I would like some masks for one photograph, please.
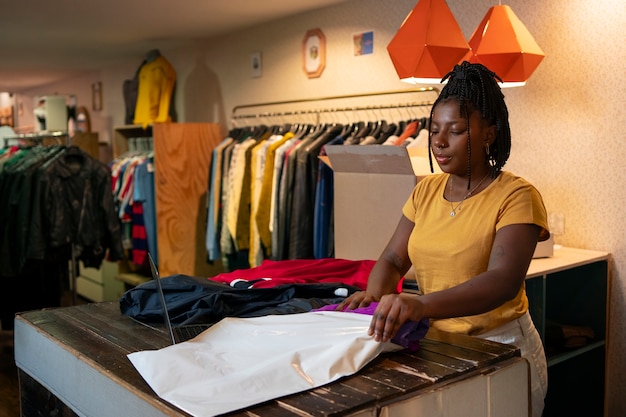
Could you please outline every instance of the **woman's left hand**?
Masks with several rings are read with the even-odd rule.
[[[390,340],[394,337],[401,326],[408,320],[418,321],[423,318],[424,307],[418,296],[411,294],[389,294],[382,296],[372,318],[368,333],[371,337],[372,335],[377,342],[386,342]]]

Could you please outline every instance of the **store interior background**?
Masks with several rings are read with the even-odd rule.
[[[511,0],[506,2],[527,27],[547,56],[524,87],[505,90],[510,116],[513,139],[512,157],[504,168],[528,179],[541,191],[549,212],[563,213],[565,220],[564,234],[555,239],[561,245],[610,252],[613,258],[609,299],[610,306],[607,365],[607,408],[609,416],[626,415],[626,403],[622,396],[626,389],[626,335],[623,324],[626,320],[626,217],[623,212],[626,199],[626,136],[624,132],[626,99],[626,47],[623,42],[626,23],[626,9],[621,1],[554,0],[540,1]],[[175,67],[177,74],[175,104],[179,122],[219,122],[225,133],[231,126],[230,115],[234,105],[405,89],[411,87],[399,81],[385,48],[408,13],[415,6],[416,0],[350,0],[325,8],[300,14],[208,39],[181,42],[156,41],[149,47],[158,49]],[[0,108],[13,100],[22,108],[17,126],[32,124],[33,97],[61,92],[76,95],[78,104],[90,108],[92,129],[98,132],[100,141],[110,143],[113,128],[124,124],[123,81],[133,76],[144,56],[51,84],[0,94]],[[308,79],[302,69],[301,54],[305,31],[320,27],[326,38],[326,66],[320,78]],[[494,0],[447,0],[448,4],[468,39],[489,8],[499,3]],[[374,54],[353,57],[352,34],[374,31]],[[102,82],[102,111],[91,111],[93,82]],[[256,50],[262,53],[262,77],[251,77],[250,56]],[[362,104],[376,104],[376,98],[363,98]]]

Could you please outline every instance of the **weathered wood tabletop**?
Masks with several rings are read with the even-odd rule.
[[[127,354],[138,351],[163,348],[170,343],[166,333],[142,325],[120,314],[118,302],[108,302],[28,312],[16,317],[16,362],[19,368],[22,397],[22,416],[28,416],[45,406],[42,402],[51,400],[38,391],[49,391],[68,407],[64,415],[74,415],[70,408],[80,408],[81,399],[72,400],[72,388],[55,387],[54,369],[40,369],[33,355],[41,355],[41,360],[53,367],[56,361],[53,356],[55,348],[65,352],[97,373],[94,379],[105,378],[120,387],[138,401],[147,403],[164,415],[183,416],[187,414],[158,397],[146,383],[127,358]],[[364,410],[374,410],[442,383],[477,372],[483,372],[491,366],[520,355],[518,348],[470,337],[432,331],[421,342],[421,349],[413,353],[400,352],[383,354],[357,373],[316,389],[284,397],[229,414],[235,416],[353,416]],[[52,343],[51,347],[35,346],[29,340],[29,333]],[[57,403],[55,407],[61,410],[65,405]],[[74,377],[69,369],[65,378]],[[78,391],[76,395],[89,395]]]

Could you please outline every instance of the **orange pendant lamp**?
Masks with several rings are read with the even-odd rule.
[[[500,5],[491,7],[470,38],[469,44],[472,50],[472,54],[469,61],[473,63],[481,63],[499,76],[503,81],[503,87],[524,85],[528,79],[543,59],[545,55],[528,30],[508,5]]]
[[[444,76],[467,54],[470,48],[454,16],[444,0],[419,0],[414,8],[405,19],[398,31],[387,46],[388,52],[401,81],[412,83],[439,83]]]

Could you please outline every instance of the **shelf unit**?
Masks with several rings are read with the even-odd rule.
[[[213,267],[206,262],[205,234],[206,230],[206,200],[208,175],[213,150],[222,140],[221,128],[216,123],[157,123],[146,127],[137,124],[114,128],[113,147],[114,157],[119,157],[131,149],[130,143],[132,138],[152,138],[154,157],[158,261],[161,276],[180,274],[196,276],[211,276]],[[136,271],[130,263],[125,262],[120,265],[118,279],[130,286],[135,286],[149,279],[149,271]]]
[[[554,250],[553,257],[533,259],[527,273],[526,288],[529,301],[529,311],[544,343],[548,365],[548,389],[544,417],[560,415],[589,415],[600,416],[604,414],[605,368],[608,303],[607,304],[610,270],[610,255],[604,252],[562,247]],[[577,348],[567,349],[554,347],[547,336],[550,323],[572,326],[579,326],[592,329],[595,336],[589,343]]]
[[[153,129],[152,125],[143,126],[141,125],[126,125],[113,128],[114,132],[112,144],[113,157],[117,158],[130,151],[135,150],[134,144],[130,141],[153,139]],[[149,276],[147,276],[147,271],[140,271],[129,259],[125,259],[119,262],[119,268],[115,278],[124,285],[126,289],[133,287],[145,282],[149,281]]]
[[[124,285],[117,279],[118,271],[118,267],[117,263],[104,260],[98,269],[91,267],[85,267],[82,261],[79,261],[78,275],[76,281],[76,286],[77,294],[91,301],[96,302],[112,301],[117,300],[121,297],[125,289]]]

